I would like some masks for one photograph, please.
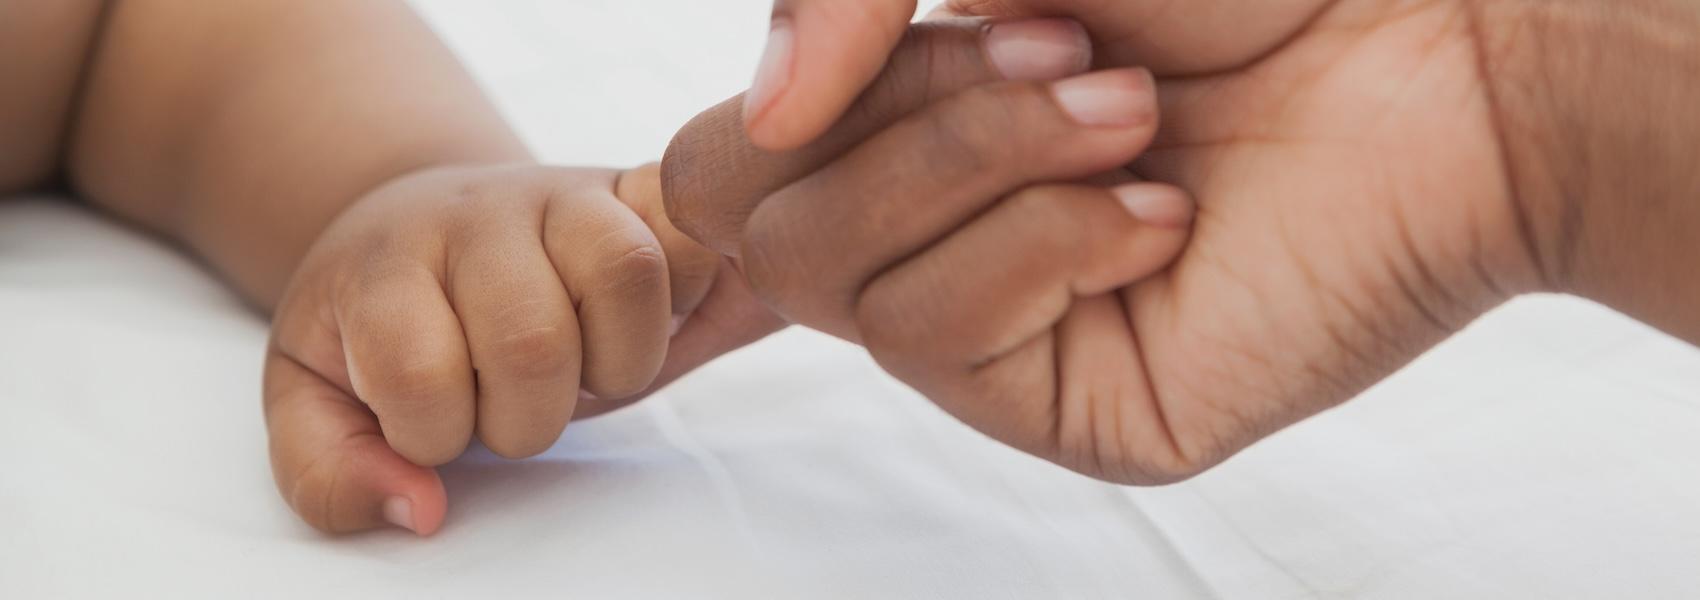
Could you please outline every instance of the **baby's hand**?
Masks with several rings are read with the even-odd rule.
[[[714,289],[720,298],[707,306],[757,306],[717,280],[721,259],[673,230],[662,213],[654,168],[625,172],[515,166],[439,169],[403,176],[366,195],[329,226],[301,264],[277,312],[266,368],[265,403],[274,473],[283,495],[307,522],[332,533],[380,527],[388,522],[426,535],[440,526],[447,506],[441,482],[432,468],[460,456],[475,434],[494,453],[514,459],[539,454],[554,443],[582,401],[590,413],[604,411],[649,389],[662,371],[673,327]],[[732,345],[739,345],[778,326],[764,311],[747,311],[756,325]],[[704,352],[700,339],[682,363],[698,363],[725,348]],[[668,379],[695,364],[668,365]]]

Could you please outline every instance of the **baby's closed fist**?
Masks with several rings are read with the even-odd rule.
[[[661,372],[673,327],[709,292],[722,261],[664,224],[652,167],[628,172],[519,166],[432,169],[397,178],[356,202],[325,231],[300,266],[277,312],[266,368],[265,400],[274,472],[284,497],[307,522],[324,531],[350,531],[392,524],[425,534],[439,527],[447,506],[440,481],[432,469],[459,456],[475,436],[498,456],[530,457],[552,446],[582,400],[605,404],[645,392]]]

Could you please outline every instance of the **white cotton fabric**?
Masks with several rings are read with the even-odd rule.
[[[1700,351],[1586,302],[1553,296],[1508,304],[1355,402],[1273,437],[1197,480],[1163,489],[1120,488],[1084,479],[997,445],[968,430],[878,371],[860,350],[816,334],[795,330],[723,359],[636,408],[572,426],[561,444],[541,458],[511,463],[479,451],[443,469],[452,504],[447,527],[429,540],[391,532],[332,539],[297,522],[272,488],[258,397],[265,326],[193,262],[157,241],[58,198],[0,201],[0,598],[488,598],[1695,598],[1700,589]],[[629,165],[653,158],[686,118],[744,85],[766,32],[764,0],[597,0],[476,3],[435,0],[421,4],[543,156],[560,162]]]

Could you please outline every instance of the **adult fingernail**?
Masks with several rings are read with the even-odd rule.
[[[392,524],[410,531],[417,532],[414,521],[412,503],[407,499],[400,497],[390,497],[385,500],[382,506],[382,514],[384,519]]]
[[[1075,120],[1081,124],[1091,126],[1126,127],[1146,124],[1154,120],[1157,110],[1154,81],[1149,71],[1141,68],[1095,72],[1061,81],[1052,85],[1052,93],[1061,107]]]
[[[986,50],[992,63],[1007,80],[1044,80],[1055,79],[1083,72],[1090,66],[1091,44],[1085,29],[1078,23],[1070,19],[1041,19],[998,22],[990,25],[985,37]]]
[[[1175,228],[1184,227],[1190,224],[1193,218],[1195,207],[1190,198],[1180,189],[1165,185],[1148,183],[1139,183],[1112,188],[1111,192],[1130,214],[1140,221],[1154,226]]]
[[[795,35],[791,20],[786,17],[775,17],[772,22],[766,48],[759,64],[755,80],[744,98],[743,115],[746,123],[752,123],[759,119],[784,92],[789,85],[793,70]]]

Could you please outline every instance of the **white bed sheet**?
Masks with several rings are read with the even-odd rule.
[[[477,452],[444,469],[452,503],[448,526],[430,540],[392,532],[328,539],[298,523],[272,490],[257,397],[264,326],[192,263],[158,243],[61,199],[0,201],[0,598],[92,597],[1073,598],[1309,598],[1700,597],[1700,352],[1581,300],[1545,296],[1515,301],[1352,404],[1269,439],[1200,479],[1163,489],[1125,489],[1085,480],[983,440],[878,372],[859,349],[795,330],[722,360],[636,408],[572,426],[563,442],[542,458],[512,463]],[[565,163],[634,164],[654,157],[679,123],[742,85],[760,47],[766,0],[599,0],[472,3],[434,0],[420,5],[492,90],[542,155]]]

